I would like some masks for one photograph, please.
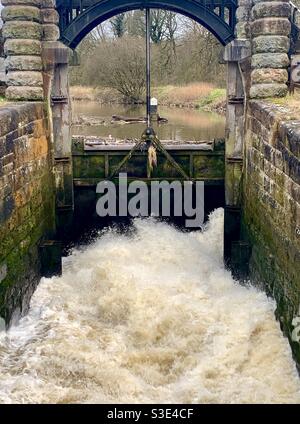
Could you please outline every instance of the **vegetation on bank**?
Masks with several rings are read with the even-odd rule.
[[[225,78],[226,68],[220,59],[222,55],[222,47],[213,35],[192,20],[169,11],[159,10],[151,10],[151,74],[152,86],[156,87],[164,102],[165,95],[167,103],[175,103],[182,98],[181,104],[191,101],[193,105],[208,93],[194,93],[194,88],[202,90],[210,90],[212,86],[225,87]],[[145,72],[145,14],[141,11],[132,11],[118,16],[97,27],[92,33],[83,40],[77,50],[80,65],[71,69],[71,84],[75,86],[108,87],[115,90],[129,102],[139,102],[144,100],[145,96],[146,77]],[[173,87],[177,87],[175,95]]]
[[[223,112],[225,107],[226,93],[226,89],[216,88],[213,84],[207,83],[194,83],[183,86],[170,85],[153,88],[153,96],[157,97],[160,105],[181,107],[198,108],[202,110]],[[111,103],[121,104],[132,103],[129,99],[122,95],[115,89],[104,87],[97,87],[71,86],[71,95],[73,100],[84,101],[94,101],[103,104],[113,104]]]
[[[267,102],[270,102],[279,106],[281,106],[285,108],[291,113],[295,115],[295,120],[298,120],[300,115],[300,89],[296,87],[295,92],[295,93],[291,95],[287,95],[287,96],[282,98],[278,98],[268,99]]]
[[[4,96],[0,96],[0,106],[4,105],[4,103],[5,105],[7,101],[5,97]]]

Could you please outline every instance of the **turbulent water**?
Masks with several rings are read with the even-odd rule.
[[[184,233],[166,224],[151,220],[135,220],[133,233],[122,235],[111,230],[103,234],[87,248],[75,252],[65,261],[63,278],[43,279],[33,298],[29,315],[7,333],[0,336],[0,403],[93,403],[128,402],[213,403],[300,402],[300,384],[287,341],[282,335],[278,324],[274,319],[274,303],[256,289],[239,286],[223,267],[221,247],[223,215],[222,209],[213,213],[205,232]]]

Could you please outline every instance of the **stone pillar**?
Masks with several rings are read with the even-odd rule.
[[[252,64],[251,81],[250,98],[284,97],[289,89],[287,88],[289,60],[288,54],[290,46],[290,38],[291,24],[289,20],[291,12],[291,7],[288,0],[282,0],[278,1],[272,0],[254,0],[251,13],[252,21],[251,29],[252,41]]]
[[[59,16],[56,10],[56,4],[55,0],[41,0],[41,19],[43,27],[43,42],[50,42],[57,41],[60,35],[58,26],[59,20]]]
[[[237,22],[235,30],[236,38],[239,39],[250,39],[251,37],[251,18],[252,0],[239,0],[238,5],[239,6],[237,10],[236,15]]]
[[[4,23],[3,28],[5,63],[7,77],[6,81],[7,85],[6,96],[9,100],[44,100],[43,85],[43,77],[42,72],[43,68],[41,56],[41,50],[42,28],[41,21],[40,0],[1,0],[4,7],[2,11],[2,18]]]

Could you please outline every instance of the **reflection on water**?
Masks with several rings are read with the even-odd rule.
[[[154,125],[160,139],[165,140],[190,141],[208,140],[224,137],[225,127],[225,118],[217,114],[191,109],[180,109],[176,108],[160,107],[159,112],[160,116],[169,119],[168,124]],[[134,124],[126,124],[110,123],[112,115],[116,115],[142,117],[145,116],[145,106],[104,105],[94,102],[73,102],[73,116],[76,120],[79,116],[92,117],[105,121],[105,124],[89,126],[86,125],[73,127],[73,134],[80,135],[108,136],[111,135],[116,138],[139,138],[145,127],[144,123]]]

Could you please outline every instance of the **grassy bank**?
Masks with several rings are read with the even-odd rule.
[[[212,84],[206,83],[195,83],[184,86],[173,86],[171,85],[163,87],[158,87],[153,90],[153,95],[158,98],[160,104],[164,105],[182,107],[186,107],[210,110],[214,108],[225,101],[226,97],[226,90],[224,89],[215,88]]]
[[[5,97],[4,96],[0,96],[0,107],[6,105],[7,103],[7,101]]]
[[[295,88],[295,93],[291,95],[287,95],[287,96],[282,98],[278,98],[268,99],[267,102],[270,102],[277,105],[285,108],[293,115],[295,120],[299,119],[300,111],[300,88]]]
[[[157,97],[160,105],[168,106],[194,108],[209,111],[216,111],[220,113],[224,112],[225,108],[226,90],[218,88],[208,83],[196,83],[183,86],[177,86],[171,85],[153,88],[153,96]],[[128,103],[124,97],[114,89],[99,87],[94,88],[90,87],[74,86],[71,89],[71,95],[73,100],[94,101],[104,104],[111,103]]]
[[[124,103],[124,98],[115,90],[110,88],[104,87],[99,87],[77,86],[71,86],[70,89],[72,100],[83,101],[92,101],[101,103],[105,104],[114,103]]]

